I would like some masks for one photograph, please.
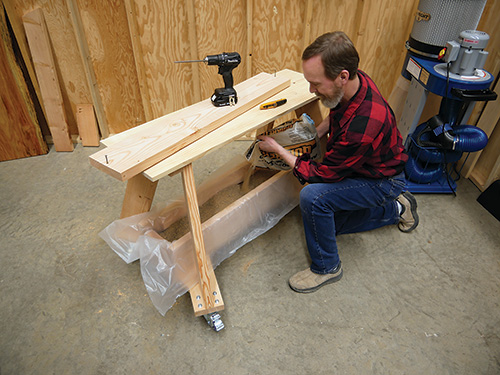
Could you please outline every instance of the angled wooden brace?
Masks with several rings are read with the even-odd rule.
[[[182,177],[185,196],[188,208],[188,213],[191,233],[197,260],[200,279],[200,283],[190,290],[191,297],[195,314],[197,316],[213,313],[224,309],[224,304],[210,259],[207,257],[203,238],[201,222],[195,184],[192,164],[189,164],[182,169]]]

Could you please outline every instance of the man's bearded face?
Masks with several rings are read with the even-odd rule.
[[[344,93],[341,87],[338,87],[334,86],[333,93],[330,95],[324,94],[317,92],[314,94],[319,97],[321,101],[324,106],[331,109],[335,108],[339,104],[342,99],[344,95]]]

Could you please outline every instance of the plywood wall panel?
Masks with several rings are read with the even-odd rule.
[[[312,42],[319,36],[327,32],[342,30],[355,42],[358,34],[357,21],[361,16],[362,6],[362,1],[354,0],[338,0],[334,1],[328,0],[311,0],[313,4],[313,12],[311,24],[311,32],[309,40],[305,42],[304,48]]]
[[[190,64],[173,64],[177,60],[191,59],[190,50],[187,9],[185,3],[172,0],[161,1],[135,0],[137,19],[137,24],[143,55],[143,60],[151,104],[152,117],[156,118],[179,109],[193,102],[191,98],[193,89],[191,68]]]
[[[246,41],[247,36],[246,19],[246,2],[243,0],[235,0],[230,2],[230,7],[227,0],[200,0],[195,2],[195,12],[198,58],[203,59],[206,55],[218,54],[224,52],[238,52],[242,58],[240,65],[233,70],[233,74],[234,84],[240,83],[246,79],[247,50]],[[216,88],[224,87],[222,76],[217,73],[218,69],[217,66],[208,66],[204,64],[200,64],[192,68],[198,68],[201,84],[201,93],[202,99],[210,97]]]
[[[390,94],[400,74],[406,53],[405,42],[409,36],[413,19],[418,1],[381,0],[377,1],[367,1],[363,3],[363,10],[356,43],[361,59],[360,68],[364,70],[373,78],[383,95],[387,98]]]
[[[500,17],[500,1],[496,0],[488,0],[479,23],[477,29],[485,32],[489,35],[490,39],[486,48],[489,52],[489,56],[485,64],[485,69],[492,73],[497,77],[500,73],[499,69],[500,63],[499,64],[500,48],[500,32],[498,32],[498,24]]]
[[[108,1],[104,3],[98,0],[78,0],[78,5],[93,66],[97,81],[98,88],[105,112],[109,133],[118,133],[140,124],[146,121],[142,104],[137,73],[135,65],[125,6],[122,1]]]
[[[270,2],[263,0],[254,0],[253,21],[253,52],[252,56],[253,62],[253,74],[264,72],[272,73],[286,68],[294,70],[301,70],[300,56],[303,48],[303,35],[306,12],[306,1],[299,1],[281,0]]]

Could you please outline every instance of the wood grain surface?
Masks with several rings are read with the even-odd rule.
[[[95,117],[94,109],[92,104],[78,104],[77,107],[76,117],[77,119],[77,124],[80,136],[83,146],[96,147],[100,146],[100,138]]]
[[[0,15],[0,161],[10,160],[20,158],[44,154],[48,152],[47,146],[42,136],[41,130],[38,123],[33,103],[29,94],[27,85],[24,79],[21,69],[17,64],[12,46],[12,40],[7,26],[7,22],[3,12]]]
[[[134,61],[133,51],[124,3],[120,1],[114,1],[106,2],[104,7],[102,1],[94,0],[79,0],[78,4],[90,55],[96,76],[98,88],[105,111],[106,120],[111,133],[118,133],[147,121],[143,110],[136,67]]]
[[[70,135],[65,111],[54,59],[48,31],[45,22],[42,9],[38,8],[24,15],[23,21],[41,93],[48,124],[54,143],[56,151],[73,151],[73,144]]]
[[[206,253],[203,235],[194,177],[192,163],[182,169],[182,178],[184,191],[188,209],[189,222],[193,245],[196,255],[198,269],[198,273],[200,277],[200,284],[201,294],[199,299],[195,296],[195,304],[198,309],[196,314],[201,316],[200,309],[204,314],[224,310],[224,305],[210,259]]]
[[[241,114],[273,95],[281,91],[290,85],[290,80],[263,73],[235,86],[238,96],[238,102],[236,106],[217,107],[213,106],[209,99],[147,123],[140,127],[131,131],[128,137],[90,156],[89,160],[92,165],[120,180],[125,181],[171,155]]]
[[[288,70],[277,72],[276,76],[291,80],[291,86],[267,100],[279,99],[283,96],[287,98],[287,103],[284,105],[271,110],[260,110],[258,105],[243,114],[225,124],[223,128],[217,129],[155,165],[145,171],[144,175],[153,181],[157,180],[176,171],[183,166],[201,157],[205,154],[214,149],[222,146],[238,138],[247,133],[278,119],[286,113],[292,112],[298,108],[308,103],[316,100],[315,95],[310,93],[308,89],[308,84],[301,73]],[[113,137],[104,142],[114,142]]]

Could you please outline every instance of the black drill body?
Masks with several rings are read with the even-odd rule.
[[[217,73],[222,75],[224,83],[224,88],[216,88],[211,98],[213,104],[218,107],[237,104],[237,94],[233,87],[233,78],[232,71],[241,63],[241,56],[236,52],[232,52],[230,53],[224,53],[216,55],[208,55],[203,61],[210,65],[217,65],[219,68]]]

